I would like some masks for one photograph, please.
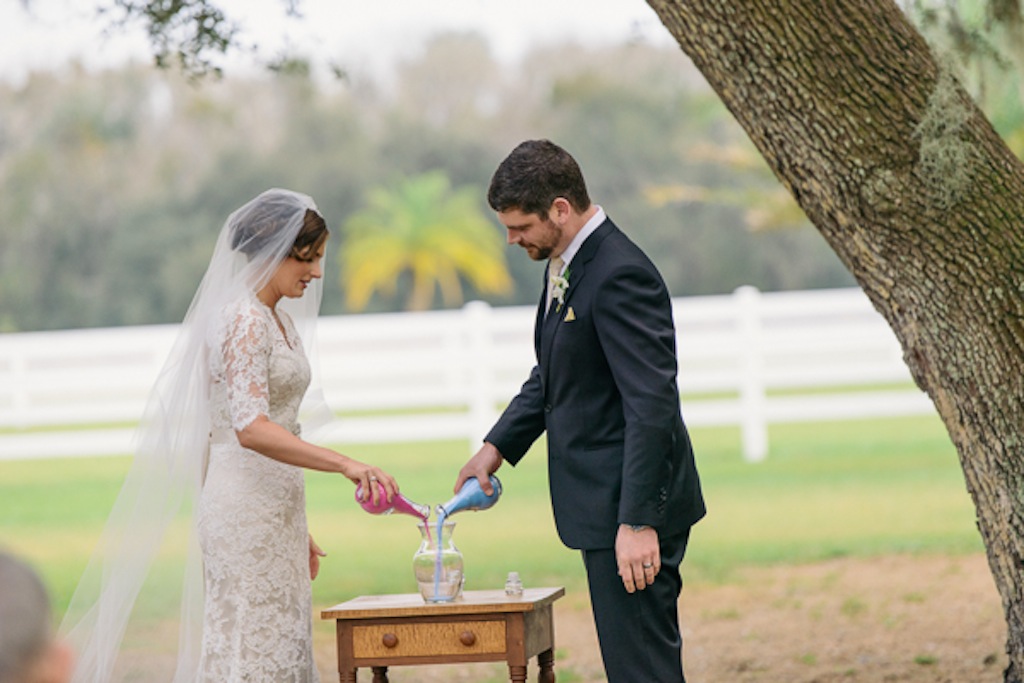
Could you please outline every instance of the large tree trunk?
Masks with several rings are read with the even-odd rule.
[[[905,360],[919,386],[930,395],[958,451],[1008,625],[1006,681],[1021,682],[1024,672],[1024,471],[1021,442],[1024,417],[1024,169],[948,71],[940,67],[930,49],[892,0],[845,0],[840,3],[815,0],[647,0],[753,140],[776,173],[891,325],[903,346]]]

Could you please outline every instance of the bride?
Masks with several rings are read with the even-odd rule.
[[[312,651],[311,579],[316,577],[322,552],[307,531],[303,468],[340,473],[373,495],[393,496],[399,489],[394,479],[383,471],[302,439],[299,419],[309,427],[327,413],[311,383],[315,362],[313,324],[319,308],[324,247],[330,232],[309,196],[272,188],[233,212],[221,231],[212,258],[148,404],[134,460],[94,556],[70,604],[62,630],[79,651],[75,683],[103,683],[114,680],[155,680],[152,657],[118,657],[125,634],[135,635],[145,621],[137,602],[148,573],[181,511],[194,510],[189,528],[189,556],[180,590],[182,609],[175,682],[318,682]]]

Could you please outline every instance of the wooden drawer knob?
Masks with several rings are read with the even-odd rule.
[[[385,633],[382,638],[382,642],[384,646],[388,648],[392,648],[396,647],[398,643],[398,639],[396,635],[392,633]]]
[[[465,646],[470,647],[474,645],[476,641],[476,636],[472,631],[466,630],[461,633],[459,637],[460,642]]]

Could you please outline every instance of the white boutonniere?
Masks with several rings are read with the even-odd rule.
[[[567,268],[564,274],[552,277],[550,282],[552,299],[557,302],[556,308],[556,312],[560,312],[561,308],[564,303],[564,298],[569,285],[569,281],[570,269]]]

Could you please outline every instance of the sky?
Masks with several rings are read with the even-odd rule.
[[[269,57],[288,42],[311,46],[308,51],[325,64],[333,61],[348,69],[385,69],[397,59],[415,57],[427,37],[443,30],[476,31],[487,38],[497,59],[513,62],[532,46],[566,39],[597,44],[640,38],[653,43],[671,44],[671,38],[645,0],[301,0],[302,21],[285,16],[283,0],[214,0],[229,16],[244,23],[244,39],[258,43]],[[24,9],[22,0],[0,0],[0,79],[17,85],[33,70],[59,70],[75,59],[90,69],[112,67],[130,60],[145,62],[151,58],[142,26],[114,35],[104,34],[104,23],[95,19],[98,5],[111,5],[110,0],[29,0],[29,12]],[[239,62],[233,65],[244,69],[249,62]]]

